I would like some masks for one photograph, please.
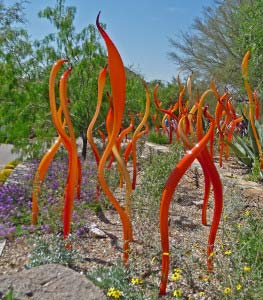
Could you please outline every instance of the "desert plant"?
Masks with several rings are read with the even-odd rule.
[[[249,180],[257,182],[262,180],[262,175],[260,165],[260,163],[258,159],[255,159],[252,166],[251,171],[251,172],[248,177]]]
[[[152,154],[150,161],[145,161],[142,167],[144,171],[144,175],[142,179],[141,185],[139,186],[137,191],[135,191],[135,196],[138,200],[143,199],[144,202],[147,199],[149,199],[153,205],[156,201],[159,206],[159,202],[163,188],[165,184],[167,178],[172,169],[176,164],[182,154],[182,148],[181,143],[178,143],[169,147],[169,152],[165,153],[160,153],[156,152]]]
[[[13,286],[9,286],[7,291],[3,296],[1,292],[0,293],[0,297],[1,297],[0,299],[7,300],[15,300],[14,294],[13,291]]]
[[[259,154],[257,146],[255,140],[255,138],[251,129],[251,127],[249,124],[248,131],[248,136],[246,137],[241,137],[241,136],[237,134],[235,135],[232,143],[225,141],[230,147],[233,151],[239,161],[246,165],[247,167],[252,168],[256,163],[256,162],[259,158]],[[261,145],[263,145],[263,131],[262,126],[259,122],[255,121],[255,127],[257,131],[259,139]]]
[[[145,291],[148,290],[145,282],[141,279],[133,275],[131,271],[127,267],[123,267],[120,261],[118,263],[110,267],[102,267],[98,269],[93,272],[87,274],[87,277],[91,280],[98,286],[104,290],[106,295],[111,299],[123,299],[136,300],[149,299],[153,300],[158,299],[157,294],[155,298],[147,298]]]
[[[56,235],[50,235],[45,237],[41,236],[36,236],[32,238],[31,242],[34,246],[34,247],[29,257],[29,263],[25,266],[29,269],[41,265],[54,263],[68,266],[72,264],[78,257],[76,250],[66,248],[65,245],[73,240],[73,236],[70,236],[68,239],[64,240],[60,236]]]
[[[143,171],[143,176],[141,176],[141,180],[134,194],[134,218],[138,217],[142,221],[136,225],[139,230],[139,237],[144,241],[145,245],[153,252],[148,255],[152,257],[158,254],[160,250],[158,223],[160,200],[167,178],[171,171],[177,163],[183,152],[181,143],[173,145],[169,146],[169,152],[165,153],[161,153],[153,152],[148,160],[143,161],[141,167]],[[147,226],[148,230],[144,230],[145,226]]]

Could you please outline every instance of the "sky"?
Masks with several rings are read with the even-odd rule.
[[[181,32],[189,31],[193,22],[196,17],[202,17],[204,8],[208,6],[213,6],[214,0],[161,0],[157,1],[153,0],[66,0],[66,6],[75,6],[77,10],[75,22],[76,31],[78,32],[83,28],[89,24],[95,24],[96,17],[99,11],[101,11],[100,21],[106,24],[108,33],[119,51],[125,65],[140,73],[148,81],[156,79],[168,82],[178,75],[178,67],[174,62],[170,60],[167,53],[172,49],[169,43],[169,38],[179,37]],[[31,0],[30,3],[25,4],[25,13],[28,20],[27,29],[33,39],[40,39],[50,32],[54,32],[54,28],[50,24],[48,20],[39,18],[36,14],[47,6],[53,7],[57,0]],[[16,0],[4,0],[5,4],[12,4]]]

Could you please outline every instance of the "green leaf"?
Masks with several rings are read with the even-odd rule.
[[[263,128],[261,124],[256,120],[255,123],[256,128],[258,133],[258,136],[260,141],[261,147],[263,144]]]
[[[231,143],[227,141],[224,142],[229,145],[234,152],[238,159],[247,166],[250,167],[252,167],[253,163],[254,160],[252,156],[250,156],[246,150],[246,148],[242,147],[240,144],[236,143]]]
[[[248,128],[248,133],[251,140],[251,145],[253,149],[253,151],[256,157],[259,157],[259,154],[257,145],[255,137],[253,133],[252,126],[251,128],[250,122]],[[258,135],[257,128],[256,130],[256,131]]]

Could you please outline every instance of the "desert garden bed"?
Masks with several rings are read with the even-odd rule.
[[[127,268],[123,268],[121,263],[122,251],[122,232],[121,223],[117,214],[102,194],[99,200],[96,200],[96,175],[95,166],[89,158],[83,164],[83,177],[81,197],[80,201],[75,200],[71,241],[72,251],[65,250],[62,238],[61,205],[63,190],[67,167],[67,160],[61,157],[53,162],[43,185],[40,201],[41,205],[39,223],[37,227],[30,226],[30,213],[32,181],[37,162],[28,164],[27,172],[20,179],[19,183],[1,186],[1,236],[8,240],[0,260],[0,274],[18,272],[26,268],[49,263],[60,263],[88,276],[107,293],[111,287],[121,291],[119,299],[157,299],[160,280],[161,254],[158,213],[160,192],[166,177],[180,155],[180,149],[173,147],[173,155],[165,153],[150,154],[147,159],[141,160],[138,184],[133,199],[133,219],[134,239]],[[262,206],[261,185],[244,180],[248,171],[231,158],[220,170],[224,186],[224,210],[214,252],[214,273],[208,273],[206,269],[206,251],[209,226],[201,226],[201,213],[203,189],[203,176],[198,164],[194,164],[183,178],[175,194],[170,210],[169,222],[171,255],[171,273],[169,277],[166,299],[261,299],[262,287],[260,280],[262,272]],[[122,202],[123,195],[118,185],[114,167],[107,177],[118,199]],[[209,201],[208,220],[211,220],[213,202],[212,197]],[[94,227],[100,231],[94,232]],[[250,188],[250,194],[246,193]]]

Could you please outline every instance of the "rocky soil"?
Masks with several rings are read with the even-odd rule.
[[[198,162],[195,162],[180,183],[176,191],[170,211],[170,240],[171,246],[181,244],[185,250],[195,247],[197,251],[205,264],[205,255],[208,235],[210,227],[201,225],[201,213],[203,189],[203,178],[202,171]],[[71,267],[80,273],[89,272],[96,269],[101,266],[110,266],[116,263],[122,256],[122,231],[120,219],[114,210],[110,209],[98,214],[93,213],[88,221],[87,232],[77,239],[73,241],[72,247],[79,252],[81,259]],[[134,241],[131,246],[132,250],[132,262],[135,266],[141,266],[140,272],[143,277],[149,280],[153,280],[153,284],[158,286],[159,284],[156,279],[160,273],[160,246],[150,248],[147,236],[152,236],[152,243],[159,243],[159,231],[158,227],[152,228],[145,226],[147,223],[140,223],[139,219],[141,212],[135,211],[134,230]],[[218,168],[224,187],[225,202],[235,193],[239,193],[243,202],[242,209],[246,209],[248,207],[256,209],[263,207],[262,184],[256,183],[245,180],[247,172],[246,168],[238,164],[235,159],[231,158],[222,168]],[[17,274],[15,278],[27,277],[28,271],[24,271],[30,253],[33,245],[29,243],[27,237],[14,240],[7,240],[0,259],[0,291],[7,287],[6,278],[10,278],[10,274]],[[211,195],[208,211],[208,219],[210,223],[213,209],[213,200]],[[23,293],[30,291],[35,295],[35,286],[38,291],[39,287],[32,285],[31,289],[28,285],[24,287]],[[20,299],[54,299],[52,298],[39,298],[27,295],[29,297]],[[123,199],[122,191],[118,191],[118,197]],[[219,229],[218,239],[220,240],[221,231]],[[85,299],[83,298],[62,298],[65,299]],[[101,298],[89,298],[92,299],[103,299],[102,295]],[[175,261],[171,264],[175,266]],[[151,277],[153,273],[156,277]],[[59,288],[64,289],[61,285]],[[139,176],[143,176],[142,172]],[[52,288],[54,292],[54,286]]]

